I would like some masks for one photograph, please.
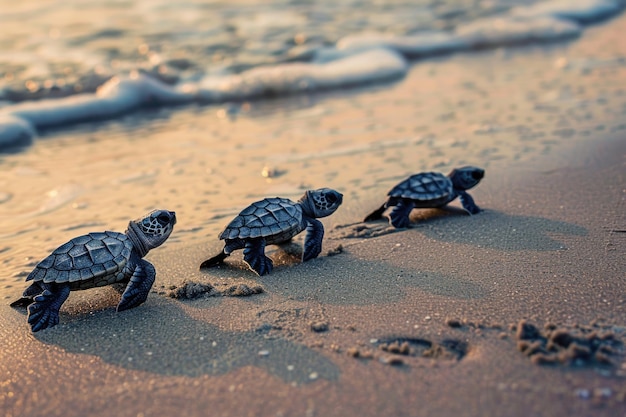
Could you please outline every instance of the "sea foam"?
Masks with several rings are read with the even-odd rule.
[[[210,104],[288,95],[378,83],[403,77],[409,69],[409,60],[460,51],[537,42],[546,42],[578,37],[582,32],[585,24],[607,18],[622,11],[625,3],[620,0],[553,0],[534,5],[514,8],[506,14],[484,18],[458,26],[452,31],[432,31],[400,36],[378,33],[354,34],[341,39],[332,47],[319,47],[307,54],[308,62],[290,62],[253,68],[238,74],[208,75],[200,80],[171,86],[148,76],[137,73],[113,78],[106,82],[95,92],[54,99],[9,104],[0,108],[0,149],[17,144],[27,144],[34,139],[37,129],[88,121],[113,118],[147,107],[197,103]]]

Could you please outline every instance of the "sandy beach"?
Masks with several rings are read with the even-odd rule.
[[[99,122],[45,135],[26,152],[1,155],[5,175],[0,181],[3,214],[0,260],[8,276],[2,281],[0,313],[0,411],[6,416],[364,416],[626,416],[626,112],[625,15],[589,28],[582,38],[564,43],[454,55],[415,63],[404,79],[387,85],[241,105],[234,117],[229,106],[156,110],[114,122]],[[59,326],[32,334],[23,311],[7,306],[25,289],[24,277],[36,262],[69,238],[94,229],[123,230],[129,218],[154,205],[176,210],[180,222],[167,244],[146,256],[157,268],[157,280],[145,305],[122,313],[114,312],[120,295],[110,288],[73,292],[63,306]],[[246,268],[239,251],[218,268],[199,271],[198,264],[222,248],[216,233],[245,203],[269,194],[297,198],[307,187],[332,186],[344,193],[346,200],[336,214],[323,220],[326,230],[322,257],[300,264],[301,235],[289,247],[268,249],[276,267],[270,276],[258,277]],[[469,217],[456,201],[446,210],[415,210],[410,229],[394,231],[383,221],[364,224],[358,221],[381,204],[387,191],[408,174],[424,170],[445,171],[469,163],[485,167],[487,176],[471,193],[483,212]],[[190,300],[179,290],[189,283],[203,283],[205,294]]]
[[[211,297],[183,302],[154,294],[144,306],[122,314],[114,313],[115,293],[106,289],[75,293],[65,307],[61,326],[33,335],[28,332],[24,316],[4,305],[2,331],[3,410],[7,416],[72,415],[300,415],[495,416],[620,415],[626,410],[624,382],[626,374],[623,344],[617,344],[609,365],[598,363],[583,365],[536,365],[519,350],[514,325],[525,319],[541,328],[549,323],[565,329],[594,325],[623,342],[625,334],[624,181],[625,141],[618,137],[562,150],[558,158],[550,157],[496,171],[474,194],[486,211],[470,218],[458,211],[425,213],[414,228],[374,238],[327,240],[327,247],[343,246],[343,253],[302,265],[279,266],[271,276],[257,279],[237,262],[210,275],[199,275],[195,267],[203,259],[205,248],[186,247],[152,257],[159,271],[158,290],[190,278],[214,285],[261,285],[266,293],[249,297]],[[396,354],[380,349],[382,341],[408,341],[414,354]],[[435,345],[444,346],[430,357],[418,354]]]

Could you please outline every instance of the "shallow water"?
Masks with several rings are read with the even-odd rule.
[[[56,126],[68,126],[80,122],[116,118],[141,109],[195,103],[220,103],[300,94],[387,82],[404,77],[410,66],[409,60],[457,52],[564,40],[579,37],[590,24],[619,14],[624,6],[623,0],[550,0],[536,3],[468,3],[460,7],[438,2],[408,6],[403,3],[366,6],[352,2],[324,6],[272,4],[238,7],[219,5],[209,13],[213,19],[223,11],[222,19],[208,31],[204,25],[212,19],[201,20],[203,7],[195,2],[177,5],[174,13],[169,5],[136,2],[99,5],[75,22],[76,14],[62,6],[37,9],[24,5],[4,17],[11,35],[4,40],[8,64],[0,90],[5,102],[0,114],[0,148],[33,142],[38,130]],[[209,47],[213,34],[233,44],[224,52],[231,60],[220,62],[224,54]],[[12,26],[25,11],[36,17],[26,33]],[[141,15],[132,24],[125,21],[136,12]],[[79,68],[65,59],[81,61]],[[137,37],[152,44],[132,42]],[[403,24],[410,15],[412,28]],[[78,10],[85,4],[73,4]],[[107,46],[98,44],[105,38]],[[231,42],[234,35],[240,42]],[[158,37],[152,32],[158,27]],[[50,27],[50,18],[56,23]]]
[[[166,246],[199,245],[214,249],[219,246],[216,236],[222,226],[249,202],[267,196],[299,197],[306,189],[330,186],[346,194],[345,204],[336,215],[325,220],[331,237],[333,224],[358,221],[368,209],[378,205],[389,187],[406,175],[422,170],[449,170],[458,165],[473,164],[485,167],[489,181],[489,168],[551,152],[564,142],[590,140],[596,135],[623,130],[626,99],[620,84],[626,70],[626,47],[617,34],[625,25],[621,17],[603,26],[590,27],[579,41],[547,47],[540,45],[516,49],[491,50],[438,58],[407,66],[405,77],[351,90],[341,90],[256,101],[245,100],[214,106],[197,103],[124,112],[110,121],[63,125],[44,132],[28,145],[0,154],[0,264],[4,273],[0,278],[0,296],[11,298],[21,291],[26,274],[47,253],[74,236],[101,229],[123,231],[128,221],[155,207],[176,210],[180,222]],[[481,2],[481,8],[458,14],[466,20],[480,11],[495,10],[495,3]],[[308,10],[312,5],[294,4],[252,10]],[[26,1],[14,13],[34,13],[35,19],[46,20],[44,12],[29,12]],[[128,7],[128,3],[110,3],[118,6],[97,13],[114,14]],[[25,112],[39,118],[43,113],[28,100]],[[129,18],[129,25],[147,31],[151,26]],[[130,45],[126,32],[112,39],[121,45]],[[170,20],[166,10],[144,18]],[[162,30],[178,31],[180,26],[154,23]],[[333,13],[358,22],[359,13]],[[376,5],[369,11],[371,20],[384,17],[376,14]],[[114,19],[96,19],[105,29]],[[50,99],[52,115],[59,113],[59,107]],[[215,4],[226,15],[231,6]],[[8,104],[3,110],[15,109],[18,104]],[[51,1],[48,10],[57,10]],[[91,27],[86,33],[99,33]]]
[[[306,47],[333,45],[344,36],[363,31],[389,31],[395,34],[405,34],[423,30],[452,28],[460,23],[507,11],[510,7],[528,2],[509,0],[488,1],[472,0],[457,1],[401,0],[364,2],[359,0],[315,1],[264,0],[210,1],[186,0],[174,3],[162,0],[106,1],[92,2],[81,0],[29,0],[18,2],[1,0],[0,24],[3,28],[0,34],[0,59],[6,63],[0,72],[0,80],[14,92],[7,95],[15,99],[55,93],[46,90],[57,88],[93,89],[95,80],[138,68],[189,79],[208,73],[239,72],[247,68],[284,61]]]

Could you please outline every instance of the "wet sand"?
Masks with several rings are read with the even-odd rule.
[[[306,264],[298,264],[299,244],[269,252],[278,265],[270,276],[258,278],[243,266],[240,254],[231,256],[225,266],[201,273],[196,266],[221,246],[213,234],[223,217],[204,225],[200,233],[187,225],[181,238],[148,255],[159,273],[153,292],[143,306],[117,315],[114,310],[119,296],[109,288],[72,293],[62,310],[60,326],[32,335],[21,312],[1,304],[0,408],[6,416],[70,416],[103,415],[131,416],[206,415],[237,416],[587,416],[612,416],[626,414],[626,262],[625,141],[623,133],[623,95],[615,82],[625,79],[623,66],[603,74],[603,66],[613,65],[597,56],[579,68],[576,60],[564,60],[561,67],[541,70],[533,50],[513,53],[511,66],[526,64],[531,69],[507,80],[504,75],[478,80],[463,93],[448,85],[455,102],[476,94],[468,121],[462,111],[439,113],[442,107],[421,109],[433,117],[419,149],[432,153],[420,156],[418,169],[442,169],[459,162],[488,161],[486,179],[471,193],[485,212],[469,217],[458,209],[415,211],[413,228],[392,233],[383,222],[350,226],[380,203],[385,191],[411,169],[410,142],[391,143],[383,155],[351,153],[355,148],[324,136],[295,155],[319,152],[316,146],[335,151],[329,158],[280,160],[274,165],[295,175],[288,182],[268,185],[292,191],[306,179],[301,163],[320,176],[313,182],[337,180],[350,196],[336,215],[324,221],[327,231],[323,256]],[[315,117],[321,127],[346,129],[358,120],[360,106],[371,104],[372,118],[388,116],[387,132],[405,125],[396,137],[420,130],[426,122],[408,102],[411,97],[437,96],[446,84],[420,85],[421,72],[458,73],[456,60],[416,67],[406,79],[386,92],[358,92],[354,96],[326,98],[335,111]],[[596,355],[587,360],[540,365],[527,350],[534,341],[519,334],[522,319],[537,326],[593,335],[611,364]],[[619,18],[571,46],[573,56],[608,48],[615,57],[624,52],[619,40],[626,20]],[[213,285],[216,292],[188,300],[168,296],[186,281]],[[235,198],[251,198],[263,179],[257,178],[238,190],[224,190],[222,203],[229,211]],[[230,296],[229,288],[241,284],[264,289],[248,296]],[[201,215],[192,203],[181,210],[192,226]],[[470,129],[489,137],[479,145],[462,140]],[[290,132],[310,130],[311,119],[293,120]],[[517,83],[542,98],[521,102]],[[2,290],[6,298],[18,296],[23,287],[15,283]],[[539,52],[554,64],[564,51],[550,49]],[[181,184],[179,197],[193,194],[193,184]],[[563,88],[540,95],[548,80]],[[243,120],[235,129],[241,133],[255,123]],[[97,224],[112,224],[110,214],[102,214]],[[243,173],[259,172],[255,164],[243,165]],[[244,158],[255,153],[255,148],[239,147]],[[279,143],[269,143],[267,152],[279,153]],[[114,215],[127,216],[138,207],[129,207]],[[367,139],[381,134],[376,129],[363,133]],[[520,120],[535,129],[519,131]],[[34,250],[22,242],[18,253]],[[175,177],[164,184],[167,190],[177,182]],[[461,64],[481,59],[461,57]],[[58,224],[41,233],[53,234]],[[451,138],[445,143],[427,138]],[[121,195],[129,184],[120,182]],[[79,212],[77,222],[89,217]],[[492,99],[498,107],[485,106]]]

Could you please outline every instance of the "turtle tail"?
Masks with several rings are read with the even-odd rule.
[[[200,269],[208,268],[216,266],[222,263],[229,255],[224,250],[217,255],[204,261],[200,266]]]
[[[386,204],[382,204],[379,208],[374,211],[364,218],[363,222],[367,222],[381,219],[384,212],[386,208]]]

